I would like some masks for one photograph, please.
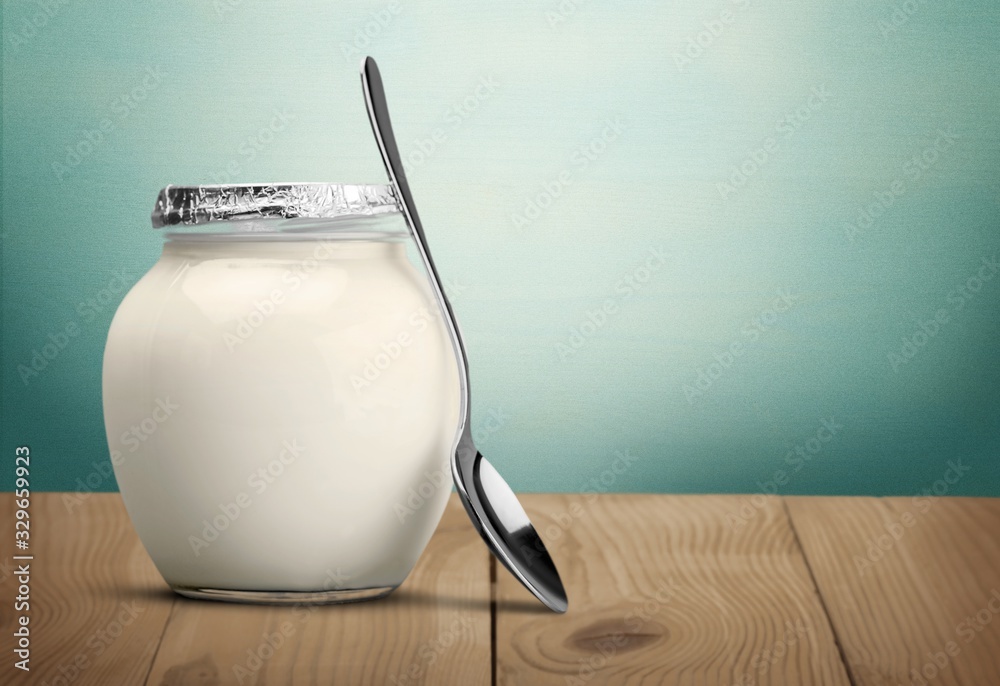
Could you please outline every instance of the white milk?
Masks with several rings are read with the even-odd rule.
[[[161,259],[124,299],[113,321],[106,346],[103,379],[105,419],[117,480],[130,517],[159,571],[173,588],[283,593],[394,588],[407,576],[436,527],[451,489],[449,458],[458,420],[459,404],[456,360],[425,279],[407,261],[404,243],[379,240],[208,239],[202,236],[167,241]]]

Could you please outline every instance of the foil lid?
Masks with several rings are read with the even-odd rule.
[[[273,183],[257,184],[183,186],[168,186],[160,191],[151,218],[153,228],[177,225],[193,225],[219,221],[234,221],[264,218],[310,218],[325,219],[389,214],[399,212],[399,207],[391,185],[359,185],[328,183]]]

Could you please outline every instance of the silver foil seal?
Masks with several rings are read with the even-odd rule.
[[[210,185],[192,186],[168,186],[160,191],[151,218],[153,228],[177,225],[193,225],[219,221],[234,221],[267,218],[309,218],[326,219],[342,217],[379,215],[399,212],[399,205],[390,185],[361,185],[326,183],[274,183],[267,184]]]

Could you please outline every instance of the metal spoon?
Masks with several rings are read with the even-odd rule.
[[[463,400],[460,413],[460,434],[455,447],[452,468],[457,491],[473,523],[494,555],[543,603],[555,612],[564,613],[568,605],[567,596],[553,561],[513,491],[474,445],[469,420],[471,401],[467,355],[451,305],[441,285],[408,185],[392,129],[380,73],[374,60],[368,56],[361,65],[361,76],[369,119],[391,183],[402,206],[404,216],[430,278],[437,301],[442,310],[459,365],[459,375]]]

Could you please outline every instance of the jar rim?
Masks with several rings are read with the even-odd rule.
[[[189,186],[168,185],[159,192],[151,217],[152,226],[157,229],[177,225],[193,226],[218,222],[244,222],[261,219],[337,219],[370,217],[400,213],[400,209],[392,187],[387,185],[302,182],[298,183],[220,184]]]

